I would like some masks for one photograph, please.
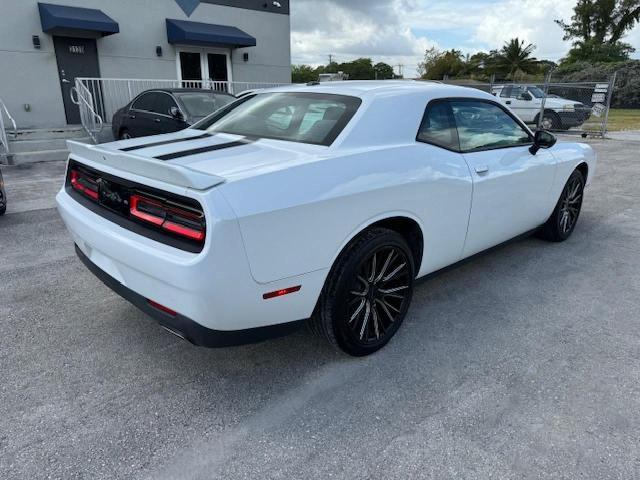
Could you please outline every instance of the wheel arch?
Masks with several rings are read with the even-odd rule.
[[[369,229],[376,227],[386,228],[394,231],[400,234],[408,243],[412,251],[417,274],[420,270],[424,254],[424,229],[419,219],[411,213],[402,211],[403,212],[390,212],[372,218],[357,227],[350,234],[343,242],[340,247],[332,258],[331,267],[332,269],[338,259],[352,241]]]
[[[585,181],[585,185],[588,182],[589,178],[588,179],[589,171],[589,167],[586,161],[583,161],[577,165],[574,170],[578,170],[583,176]]]

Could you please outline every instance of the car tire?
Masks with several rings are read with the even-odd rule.
[[[122,129],[119,134],[119,140],[127,140],[133,138],[127,129],[125,128],[126,129]]]
[[[0,208],[0,216],[4,215],[6,212],[6,203],[5,205],[1,205]]]
[[[543,130],[566,130],[566,128],[563,128],[561,120],[556,112],[548,110],[543,113],[542,123],[539,122],[539,113],[535,118],[534,122],[536,126],[540,125]]]
[[[412,251],[403,237],[393,230],[374,227],[357,236],[341,253],[330,272],[310,323],[311,330],[324,337],[335,347],[352,356],[364,356],[374,353],[388,343],[400,327],[411,303],[415,277],[415,266]]]
[[[584,193],[585,180],[582,173],[578,170],[575,170],[568,179],[552,214],[545,224],[539,229],[539,236],[547,241],[556,242],[561,242],[567,240],[571,235],[577,223],[581,210]]]

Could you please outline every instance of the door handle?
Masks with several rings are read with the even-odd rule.
[[[489,167],[486,165],[477,165],[479,166],[475,166],[475,169],[476,173],[481,174],[487,173],[489,171]]]
[[[154,118],[154,122],[156,123],[160,123],[161,121],[161,120],[156,118],[155,120]]]
[[[509,100],[510,101],[506,101],[507,106],[508,105],[511,105],[511,101]]]
[[[71,83],[70,81],[64,78],[62,79],[62,83]]]
[[[137,117],[134,115],[130,115],[129,117],[130,119],[134,119]]]

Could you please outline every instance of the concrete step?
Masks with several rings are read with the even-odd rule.
[[[56,149],[52,150],[48,150],[33,152],[12,153],[10,161],[12,165],[17,165],[29,163],[66,160],[68,156],[68,151],[65,149]]]
[[[15,138],[12,134],[12,132],[8,132],[8,139],[12,141],[31,140],[46,140],[63,138],[64,139],[70,139],[83,138],[87,136],[87,134],[81,126],[65,126],[67,127],[34,129],[19,129]]]
[[[66,141],[68,140],[64,138],[55,138],[51,139],[18,140],[9,140],[9,151],[12,153],[23,153],[44,151],[51,150],[62,150],[67,148]],[[74,138],[72,140],[90,144],[91,140],[88,136],[83,138]]]

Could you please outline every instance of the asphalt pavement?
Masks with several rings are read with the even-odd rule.
[[[196,348],[163,331],[157,324],[102,285],[75,257],[73,245],[54,207],[53,197],[62,182],[63,163],[3,167],[9,200],[8,214],[0,219],[0,478],[121,479],[401,479],[416,478],[623,479],[640,478],[640,171],[639,142],[591,141],[601,157],[596,179],[586,194],[582,215],[571,240],[558,245],[527,237],[420,283],[405,323],[390,345],[370,358],[354,359],[339,354],[305,331],[256,345],[214,350]]]

